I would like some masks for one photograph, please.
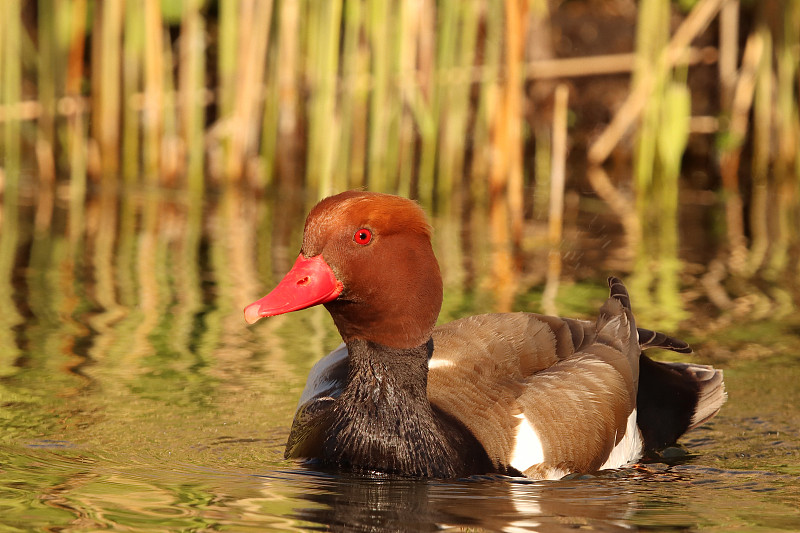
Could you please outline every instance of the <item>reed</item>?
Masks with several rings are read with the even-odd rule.
[[[38,121],[36,148],[39,184],[37,209],[35,223],[37,234],[46,231],[50,225],[54,205],[55,191],[55,180],[56,132],[55,125],[57,80],[61,78],[62,52],[59,42],[52,42],[59,37],[56,31],[57,17],[63,9],[63,2],[47,7],[41,1],[39,7],[38,33],[40,37],[39,56],[37,67],[38,89],[37,98],[41,106],[41,112]]]
[[[389,148],[390,112],[390,68],[392,60],[390,44],[396,27],[390,21],[389,15],[394,3],[386,0],[368,0],[366,21],[370,50],[370,72],[372,81],[369,110],[367,168],[369,185],[372,190],[383,192],[390,192],[390,179],[388,174],[391,170],[385,167]]]
[[[121,65],[119,60],[122,42],[123,4],[119,0],[96,4],[97,12],[93,18],[92,61],[92,92],[93,96],[92,115],[92,134],[97,143],[100,161],[100,171],[104,183],[109,185],[113,183],[119,167],[119,130],[121,98]],[[152,0],[147,0],[145,5],[154,8]]]
[[[514,293],[517,288],[518,278],[513,256],[521,238],[520,224],[522,187],[521,132],[521,95],[523,91],[520,67],[524,49],[523,37],[526,33],[523,21],[526,16],[526,7],[516,0],[505,0],[505,14],[504,75],[499,91],[498,109],[493,118],[492,143],[495,156],[489,176],[489,215],[492,241],[493,273],[497,295],[497,305],[500,310],[510,310]]]
[[[77,0],[72,3],[69,19],[71,31],[68,36],[68,62],[65,86],[66,101],[73,102],[71,113],[67,114],[66,137],[66,148],[69,164],[69,237],[76,253],[80,248],[78,244],[84,232],[84,217],[88,166],[87,161],[88,127],[84,118],[80,95],[80,86],[83,75],[83,54],[85,46],[85,26],[87,5],[85,0]]]
[[[640,242],[636,251],[635,270],[632,282],[632,296],[643,305],[650,320],[665,327],[675,327],[683,315],[679,292],[680,261],[678,255],[678,200],[682,159],[689,138],[691,115],[691,96],[687,83],[687,67],[670,68],[668,51],[670,47],[669,26],[670,3],[663,0],[648,0],[640,4],[637,32],[637,55],[633,83],[647,93],[637,140],[634,167],[634,177],[636,188],[636,205]]]
[[[287,194],[290,189],[300,188],[302,183],[303,153],[299,138],[301,129],[300,90],[299,27],[300,9],[299,0],[286,0],[281,3],[277,55],[281,59],[278,63],[276,76],[278,90],[275,94],[278,99],[279,112],[277,138],[281,140],[275,162],[281,181],[278,188],[280,193]]]
[[[399,39],[400,44],[398,68],[398,95],[405,108],[405,103],[413,99],[417,90],[417,84],[412,76],[417,70],[417,54],[420,49],[421,23],[424,16],[424,3],[418,0],[401,3],[401,27]],[[397,193],[407,197],[412,197],[412,183],[415,171],[415,142],[416,138],[413,116],[404,109],[399,118],[398,133],[398,178]]]
[[[622,268],[636,271],[635,296],[643,307],[662,307],[665,316],[679,316],[679,191],[687,179],[681,165],[693,123],[689,77],[694,65],[718,56],[721,117],[703,122],[719,124],[718,143],[707,158],[720,161],[720,199],[726,215],[725,274],[736,278],[776,280],[798,266],[796,227],[800,218],[800,122],[797,92],[800,2],[792,0],[755,5],[731,0],[698,0],[670,37],[669,22],[678,13],[668,0],[639,1],[635,52],[582,58],[526,59],[526,50],[536,45],[528,26],[548,28],[544,2],[425,0],[233,0],[211,3],[201,0],[146,0],[142,2],[67,0],[6,0],[0,30],[0,120],[2,124],[3,238],[10,239],[20,197],[35,206],[34,225],[43,240],[56,225],[61,191],[66,191],[69,240],[76,263],[89,251],[91,264],[102,271],[119,259],[118,276],[137,274],[136,260],[149,269],[172,253],[159,247],[143,258],[134,244],[142,231],[155,245],[165,229],[158,206],[167,190],[188,202],[185,225],[202,225],[202,207],[221,185],[282,200],[278,207],[258,219],[274,252],[256,275],[283,267],[289,255],[291,218],[320,197],[343,189],[363,187],[415,197],[437,217],[437,244],[449,287],[484,288],[497,297],[498,308],[510,309],[527,268],[526,262],[543,240],[524,240],[530,219],[543,213],[549,204],[550,138],[532,117],[540,117],[530,86],[545,92],[552,80],[633,71],[631,90],[606,128],[572,154],[600,196],[622,221],[632,253]],[[139,301],[145,278],[129,283],[115,294],[112,277],[99,279],[97,294],[103,307]],[[603,163],[625,159],[624,141],[630,133],[635,147],[633,178],[609,175]],[[719,15],[719,49],[691,48],[692,42]],[[739,39],[739,20],[758,14],[752,33]],[[198,257],[198,227],[185,243],[190,257]],[[174,291],[164,279],[150,289]],[[528,189],[534,175],[537,189],[531,201]],[[225,252],[215,251],[215,262],[225,263]],[[154,195],[135,195],[143,184]],[[776,305],[787,297],[769,292]],[[738,41],[746,42],[739,65]],[[472,256],[491,255],[491,261],[476,261]],[[475,281],[494,278],[493,288]],[[732,289],[731,303],[743,293]]]
[[[217,29],[218,34],[217,49],[217,106],[220,122],[231,121],[235,104],[236,92],[237,34],[238,13],[242,0],[231,0],[219,3],[219,15]],[[217,162],[217,173],[223,173],[228,172],[240,162],[233,163],[231,131],[233,124],[228,124],[223,130],[218,139],[221,145],[221,153]]]
[[[418,9],[421,14],[418,31],[418,64],[416,72],[418,85],[416,90],[410,88],[411,96],[409,103],[418,137],[416,178],[408,185],[412,196],[416,196],[424,207],[430,210],[434,204],[434,186],[437,144],[437,125],[434,117],[438,87],[436,77],[436,48],[439,42],[434,39],[436,24],[436,12],[434,7],[429,4],[424,4]]]
[[[186,164],[187,186],[190,192],[190,204],[201,203],[204,186],[203,178],[204,164],[204,145],[205,87],[206,51],[205,22],[201,14],[203,0],[191,0],[184,2],[183,19],[181,25],[179,72],[180,117],[181,135],[187,156]]]
[[[800,1],[787,2],[787,8],[782,27],[778,26],[776,78],[776,121],[777,153],[774,168],[778,206],[777,210],[776,235],[773,244],[773,250],[766,273],[767,278],[776,279],[790,268],[789,260],[790,246],[798,242],[797,232],[793,230],[800,225],[800,159],[800,101],[796,89],[796,81],[800,72]],[[795,266],[796,272],[800,276],[800,259]]]
[[[163,128],[167,118],[165,102],[165,67],[164,54],[165,50],[163,22],[159,5],[159,0],[144,0],[143,29],[145,37],[143,62],[144,66],[143,121],[143,168],[145,181],[151,186],[157,184],[160,176],[161,162],[161,149],[164,133]]]
[[[567,139],[567,120],[569,88],[564,84],[559,84],[555,91],[552,132],[552,140],[551,163],[552,175],[549,181],[551,188],[548,195],[549,200],[548,227],[548,240],[550,248],[548,255],[548,265],[546,283],[542,298],[542,308],[546,314],[557,315],[556,299],[562,271],[562,261],[561,248],[563,236],[564,212],[564,192],[566,177]]]
[[[124,100],[122,122],[123,183],[129,187],[133,187],[141,176],[141,166],[140,155],[141,147],[140,134],[142,127],[141,110],[131,105],[135,95],[141,92],[143,84],[143,63],[146,34],[143,11],[140,5],[128,2],[126,4],[123,45],[123,102]]]
[[[238,36],[238,60],[236,68],[236,98],[230,132],[232,139],[232,156],[228,170],[228,179],[236,181],[247,171],[256,158],[259,144],[257,134],[260,130],[258,122],[254,118],[262,116],[264,73],[266,64],[265,57],[269,38],[273,5],[271,1],[245,0],[239,13]]]
[[[7,111],[3,127],[3,156],[0,160],[4,166],[0,171],[0,180],[3,197],[0,238],[0,343],[2,347],[0,359],[0,376],[7,376],[15,374],[20,368],[15,364],[20,352],[14,339],[14,326],[20,323],[22,318],[14,303],[13,297],[14,291],[11,283],[19,236],[19,214],[18,209],[20,173],[20,122]],[[21,98],[22,84],[21,48],[22,42],[21,4],[19,0],[9,0],[0,7],[5,24],[0,24],[0,75],[2,104],[8,109]]]
[[[342,118],[336,111],[337,95],[337,74],[339,67],[339,55],[340,25],[342,6],[341,0],[332,0],[325,3],[323,9],[311,9],[309,21],[309,68],[308,73],[311,97],[309,117],[309,152],[316,155],[308,161],[306,169],[306,183],[320,198],[334,193],[334,157],[340,146],[340,137],[330,134],[331,131],[338,131]]]
[[[766,257],[770,239],[768,227],[768,198],[771,187],[769,181],[771,144],[772,140],[773,85],[772,80],[773,73],[772,64],[772,36],[763,18],[763,5],[759,10],[762,14],[757,31],[763,46],[761,57],[756,68],[753,107],[753,150],[751,168],[751,178],[752,182],[749,223],[751,232],[750,241],[750,248],[746,270],[749,275],[753,275],[762,265]]]

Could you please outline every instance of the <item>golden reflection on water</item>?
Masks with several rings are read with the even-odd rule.
[[[62,207],[56,209],[50,231],[35,231],[30,224],[4,224],[1,242],[0,275],[0,525],[22,530],[48,527],[72,530],[122,529],[139,530],[281,529],[388,530],[560,531],[582,528],[604,531],[643,528],[747,527],[759,512],[776,528],[799,529],[800,459],[797,412],[785,409],[798,403],[796,355],[789,353],[770,372],[737,366],[727,374],[731,400],[717,420],[691,435],[689,445],[700,456],[683,465],[613,473],[594,479],[539,483],[486,479],[444,483],[314,472],[283,459],[283,447],[295,405],[311,364],[340,341],[323,307],[245,326],[241,308],[259,295],[288,267],[298,243],[303,219],[275,224],[274,214],[282,209],[255,197],[227,191],[204,202],[145,192],[95,196],[86,207],[83,231],[75,231]],[[472,311],[457,294],[450,294],[445,314],[451,315]],[[32,219],[33,206],[21,207],[21,221]],[[279,228],[294,228],[291,235],[278,234]],[[764,413],[754,418],[755,402]]]

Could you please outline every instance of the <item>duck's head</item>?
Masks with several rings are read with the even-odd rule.
[[[344,340],[362,339],[396,348],[412,348],[427,342],[437,319],[442,300],[442,280],[430,241],[431,229],[424,212],[415,202],[398,196],[359,191],[348,191],[325,199],[315,206],[307,217],[300,255],[292,268],[270,294],[244,308],[245,318],[251,324],[263,317],[273,316],[322,304],[326,306]]]

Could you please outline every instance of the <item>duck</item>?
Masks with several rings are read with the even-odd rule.
[[[436,479],[497,475],[550,479],[635,465],[648,451],[674,444],[681,435],[715,417],[726,398],[722,369],[691,363],[657,362],[643,353],[651,347],[691,354],[689,344],[665,334],[637,327],[626,288],[620,278],[608,277],[609,294],[594,320],[555,317],[529,312],[477,314],[436,326],[443,299],[443,282],[431,242],[432,228],[423,209],[415,201],[399,196],[359,190],[339,193],[321,200],[307,215],[299,256],[286,275],[269,294],[243,308],[246,323],[319,305],[325,306],[342,338],[342,344],[312,367],[297,407],[286,444],[285,457],[339,470]]]

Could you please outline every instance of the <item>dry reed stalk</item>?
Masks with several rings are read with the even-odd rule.
[[[765,276],[774,280],[785,273],[789,264],[789,247],[798,241],[798,236],[795,230],[800,224],[800,210],[797,205],[800,194],[800,106],[795,90],[795,81],[800,73],[800,2],[795,0],[788,5],[776,49],[777,62],[776,99],[776,122],[777,154],[774,162],[777,203],[776,237],[773,241],[773,248]]]
[[[179,125],[178,108],[176,101],[178,95],[175,88],[174,67],[175,62],[173,49],[168,29],[164,26],[162,30],[164,47],[162,54],[161,121],[161,137],[158,156],[159,167],[158,172],[158,182],[162,185],[173,186],[178,173],[185,170],[185,145],[178,136]]]
[[[163,133],[165,109],[164,102],[165,82],[164,75],[165,71],[164,56],[165,45],[164,40],[164,30],[160,7],[159,0],[145,0],[144,7],[144,33],[147,37],[144,41],[144,101],[142,122],[143,126],[143,146],[144,162],[143,169],[146,183],[153,185],[158,183],[161,167],[161,145]]]
[[[238,38],[236,77],[236,98],[233,110],[233,119],[230,123],[228,131],[231,136],[231,150],[229,156],[227,170],[227,178],[234,182],[240,179],[250,158],[256,155],[259,127],[259,123],[255,118],[262,116],[261,106],[263,94],[264,75],[266,64],[265,59],[269,37],[273,5],[271,0],[243,0],[239,11]]]
[[[351,0],[346,3],[346,45],[348,50],[352,51],[353,56],[343,58],[347,79],[353,81],[347,84],[347,91],[342,94],[343,101],[342,114],[349,131],[347,147],[342,153],[341,166],[346,169],[344,188],[360,188],[366,184],[367,146],[367,126],[369,114],[369,88],[365,81],[369,68],[370,54],[368,46],[362,45],[361,33],[366,31],[365,10],[363,0]]]
[[[497,81],[500,77],[504,34],[504,3],[487,1],[483,3],[482,29],[483,39],[479,41],[481,48],[475,57],[484,72],[493,72],[494,76],[487,76],[476,81],[471,97],[473,108],[472,123],[469,128],[471,141],[465,156],[465,182],[468,189],[462,221],[462,233],[466,236],[462,244],[464,252],[465,286],[476,287],[470,280],[490,280],[494,266],[492,261],[471,261],[472,257],[492,258],[494,242],[491,232],[490,179],[494,157],[492,140],[494,120],[498,102],[498,86]],[[488,284],[478,284],[476,296],[487,299],[486,305],[492,305],[489,291],[493,288]]]
[[[747,248],[744,234],[743,203],[739,187],[739,170],[742,147],[747,133],[750,111],[754,97],[757,68],[763,54],[764,44],[759,34],[753,33],[748,37],[743,54],[741,68],[732,99],[730,120],[726,133],[725,143],[720,149],[720,172],[724,190],[726,195],[725,201],[727,239],[729,248],[728,265],[732,272],[739,274],[745,272],[747,257]]]
[[[298,200],[302,186],[303,166],[302,162],[303,156],[300,137],[301,131],[301,120],[299,86],[299,2],[295,0],[283,0],[280,4],[278,44],[277,52],[279,59],[277,67],[279,110],[277,139],[279,140],[276,163],[280,180],[277,185],[277,193],[282,202],[285,215],[275,219],[273,230],[273,266],[277,269],[288,270],[294,257],[290,257],[290,240],[293,217],[296,209],[302,209],[303,202]]]
[[[400,145],[400,126],[404,112],[399,86],[399,79],[403,74],[400,61],[401,55],[403,34],[400,25],[396,23],[390,24],[388,56],[388,90],[386,104],[387,112],[387,125],[386,140],[387,146],[385,163],[387,184],[387,190],[396,194],[399,186]],[[399,6],[395,5],[390,16],[391,21],[398,15]]]
[[[266,59],[267,63],[265,76],[266,80],[264,91],[264,111],[261,130],[261,144],[260,151],[261,157],[264,162],[258,185],[263,188],[267,187],[273,183],[275,178],[277,145],[278,141],[277,133],[278,129],[279,107],[279,88],[277,72],[279,59],[276,52],[278,48],[276,39],[274,39]]]
[[[399,95],[403,108],[416,97],[417,85],[415,78],[417,58],[419,47],[423,4],[424,0],[411,0],[400,3],[401,19],[399,62],[400,75],[398,81],[398,87]],[[415,136],[413,117],[410,113],[402,112],[399,118],[399,161],[398,194],[407,197],[412,197],[412,183],[414,178],[415,164]]]
[[[567,140],[567,123],[569,90],[566,84],[559,84],[555,90],[552,133],[552,158],[550,182],[548,229],[548,239],[550,247],[548,258],[547,278],[542,298],[542,308],[545,314],[558,315],[558,310],[555,301],[559,286],[562,267],[561,247],[563,231],[564,205],[564,193],[566,177]]]
[[[85,26],[87,6],[86,0],[75,0],[71,5],[69,25],[71,31],[68,37],[68,55],[65,85],[65,102],[71,102],[75,112],[67,113],[67,126],[66,131],[69,166],[69,236],[70,242],[77,254],[79,240],[84,232],[84,207],[86,192],[87,168],[86,146],[88,142],[88,130],[85,120],[85,108],[80,98],[80,86],[83,75],[83,59],[86,35]]]
[[[219,3],[218,28],[218,47],[217,74],[218,78],[217,97],[217,109],[218,119],[223,131],[219,141],[222,154],[216,171],[222,173],[228,173],[230,164],[232,144],[229,121],[233,118],[236,97],[237,35],[237,30],[242,0],[228,0]],[[295,58],[286,58],[290,60]]]
[[[534,136],[533,173],[535,177],[533,197],[532,199],[533,209],[533,216],[539,219],[544,219],[549,210],[550,200],[553,151],[552,142],[552,126],[546,129],[537,125]]]
[[[442,221],[442,242],[445,246],[441,249],[445,264],[451,265],[444,280],[452,287],[462,290],[467,275],[464,266],[466,248],[462,212],[463,206],[471,204],[469,181],[464,176],[469,131],[472,100],[472,85],[463,81],[458,71],[471,68],[476,63],[477,43],[481,12],[480,2],[456,2],[454,12],[452,51],[448,53],[450,65],[442,66],[449,71],[458,69],[455,75],[446,78],[446,85],[441,88],[442,97],[438,115],[440,123],[439,167],[437,175],[437,209]]]
[[[333,179],[335,153],[349,140],[340,136],[341,115],[336,111],[337,89],[337,74],[339,67],[339,46],[342,11],[342,0],[330,0],[320,9],[311,9],[309,38],[311,42],[309,46],[309,67],[310,100],[308,147],[308,162],[306,170],[306,185],[315,192],[317,199],[334,194]]]
[[[278,132],[277,136],[281,141],[278,148],[278,161],[279,173],[285,182],[292,180],[299,175],[300,142],[299,144],[300,120],[298,85],[298,61],[299,53],[298,49],[299,5],[299,0],[286,0],[281,3],[278,43],[278,89],[279,107]]]
[[[92,32],[93,37],[92,62],[92,93],[93,97],[92,114],[92,135],[98,144],[103,183],[113,186],[119,166],[119,158],[121,86],[120,62],[122,41],[123,3],[121,0],[109,0],[95,5],[96,10]]]
[[[461,2],[451,1],[437,2],[435,81],[431,112],[436,138],[436,159],[431,194],[436,214],[442,214],[444,219],[448,218],[454,178],[451,174],[457,134],[454,130],[459,119],[452,99],[457,97],[460,85],[451,73],[459,66],[457,60]]]
[[[394,27],[389,24],[391,2],[384,0],[368,0],[367,28],[371,54],[372,89],[370,99],[368,131],[368,177],[370,190],[389,193],[390,189],[386,161],[389,148],[387,134],[390,126],[389,108],[390,104],[390,91],[389,66],[391,61],[389,44]]]
[[[186,148],[187,160],[187,177],[190,194],[190,210],[193,203],[202,201],[204,181],[203,173],[204,159],[204,107],[203,94],[205,87],[205,23],[201,14],[202,0],[186,0],[184,4],[184,13],[181,29],[179,71],[179,80],[181,135]],[[192,227],[188,231],[195,231]]]
[[[740,0],[728,0],[721,8],[719,19],[719,52],[718,71],[720,86],[720,108],[723,112],[729,110],[737,75]]]
[[[3,197],[2,210],[0,214],[0,293],[0,357],[0,376],[10,376],[18,371],[16,364],[20,351],[14,338],[14,326],[20,323],[22,319],[18,311],[13,298],[12,273],[14,266],[19,238],[18,203],[20,163],[20,123],[12,117],[4,122],[2,147],[4,152],[0,172],[0,191]],[[22,33],[21,4],[19,0],[6,0],[0,8],[4,23],[0,26],[0,101],[7,105],[20,101],[22,88],[21,49]]]
[[[756,30],[763,44],[763,51],[756,68],[753,107],[752,146],[750,208],[749,224],[750,232],[750,246],[746,270],[747,274],[751,276],[760,268],[766,258],[771,239],[769,234],[768,221],[770,217],[769,196],[773,185],[769,179],[770,167],[771,136],[774,92],[773,84],[772,53],[772,39],[768,26],[763,19]],[[763,6],[760,10],[763,16]]]
[[[56,171],[55,157],[56,139],[55,127],[57,78],[61,77],[60,61],[61,49],[61,41],[56,34],[56,19],[63,10],[63,3],[47,2],[47,7],[39,0],[38,35],[39,40],[37,70],[37,99],[41,106],[41,113],[38,118],[36,153],[38,164],[38,199],[34,225],[38,234],[49,229],[54,204]]]
[[[434,206],[434,192],[437,138],[437,123],[434,117],[434,110],[438,96],[437,73],[437,42],[435,42],[437,9],[433,2],[429,1],[423,4],[420,10],[417,79],[418,86],[409,105],[414,119],[419,137],[417,152],[416,178],[410,188],[412,193],[428,211],[432,211]]]
[[[457,220],[462,191],[460,185],[464,162],[464,154],[467,140],[465,131],[470,110],[470,85],[462,83],[459,78],[450,78],[442,89],[443,96],[439,117],[441,123],[440,148],[437,193],[441,207],[439,211],[446,219]],[[474,64],[479,21],[477,3],[468,3],[458,2],[454,11],[453,34],[449,62],[441,67],[449,70],[453,68],[469,68]]]
[[[520,65],[524,52],[526,5],[518,0],[505,0],[505,27],[504,62],[505,70],[499,97],[498,108],[494,114],[492,144],[495,157],[489,178],[489,209],[490,227],[493,250],[492,256],[494,285],[496,289],[497,309],[502,312],[511,309],[518,279],[518,272],[512,256],[521,242],[522,224],[522,137],[521,133],[522,107],[522,82]]]
[[[504,26],[504,5],[499,2],[489,2],[484,4],[485,7],[483,21],[485,35],[480,56],[483,71],[491,74],[475,82],[478,83],[477,100],[474,111],[475,123],[471,137],[474,149],[470,162],[471,196],[476,199],[488,199],[488,180],[484,178],[490,174],[492,151],[491,135],[492,121],[497,103],[497,81],[500,77]],[[481,206],[486,208],[486,201],[481,201]]]
[[[146,33],[144,18],[144,12],[140,4],[127,1],[126,6],[122,59],[123,57],[122,112],[122,166],[123,182],[126,187],[132,187],[140,179],[141,142],[140,137],[142,129],[141,112],[132,105],[133,97],[140,93],[143,81],[142,71]]]
[[[24,29],[22,22],[21,4],[19,0],[12,0],[3,4],[3,18],[6,22],[0,30],[0,100],[9,110],[13,103],[21,101],[22,91],[22,41]],[[19,191],[21,156],[21,121],[10,112],[3,124],[3,156],[0,160],[4,172],[0,184],[0,192],[3,196],[3,211],[0,223],[4,229],[16,227],[18,191]],[[3,257],[10,257],[6,253],[14,254],[14,247],[7,243]]]

